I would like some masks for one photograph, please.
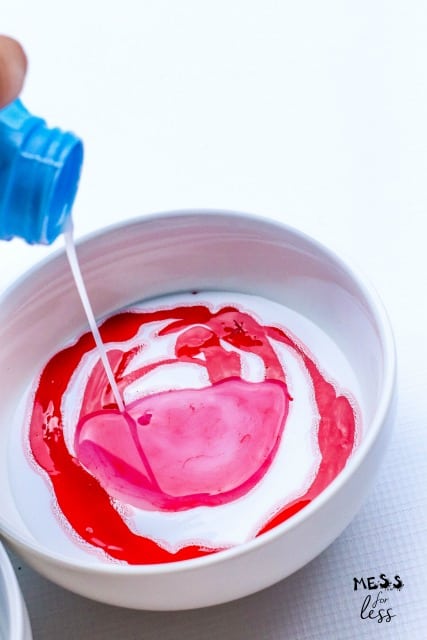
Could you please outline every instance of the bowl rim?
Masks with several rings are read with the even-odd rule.
[[[26,614],[24,608],[25,607],[22,595],[17,578],[6,550],[0,541],[0,572],[2,573],[6,587],[5,595],[7,611],[9,615],[8,638],[11,640],[19,640],[24,637],[24,631],[26,627]]]
[[[383,380],[376,409],[366,434],[342,470],[326,488],[303,509],[284,522],[259,536],[246,542],[202,557],[165,563],[132,565],[113,562],[104,564],[78,559],[69,559],[35,541],[31,541],[15,531],[0,515],[0,533],[14,544],[27,549],[43,561],[53,562],[65,569],[79,570],[96,575],[143,575],[147,576],[190,571],[227,561],[235,557],[248,554],[280,537],[307,520],[336,494],[355,472],[369,452],[386,422],[386,418],[396,393],[396,349],[389,317],[375,288],[360,268],[312,236],[286,223],[262,215],[225,209],[205,208],[190,208],[148,213],[111,224],[78,238],[76,242],[76,247],[82,247],[120,230],[152,224],[167,219],[174,220],[202,215],[212,218],[233,219],[261,225],[295,237],[309,245],[346,274],[357,286],[366,303],[375,322],[383,355]],[[64,256],[64,247],[59,249],[37,263],[8,286],[0,295],[0,303],[14,291],[59,258]]]

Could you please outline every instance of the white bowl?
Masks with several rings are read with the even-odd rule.
[[[0,543],[0,640],[31,640],[32,636],[27,612],[17,580],[8,556],[3,546]]]
[[[364,408],[362,440],[341,473],[311,504],[279,526],[247,543],[201,558],[160,565],[129,565],[95,563],[54,551],[47,540],[35,540],[18,512],[10,485],[7,460],[9,427],[16,405],[50,353],[87,328],[63,252],[55,255],[13,285],[0,300],[0,366],[3,401],[0,411],[0,531],[25,560],[46,577],[75,592],[100,601],[133,608],[164,610],[195,608],[226,602],[265,588],[293,573],[326,548],[350,522],[368,493],[387,444],[395,412],[395,351],[389,323],[376,294],[362,278],[330,251],[302,233],[283,225],[250,215],[213,211],[188,211],[149,216],[102,230],[79,243],[78,254],[96,315],[100,317],[144,298],[194,289],[244,292],[262,296],[292,308],[322,328],[344,353],[357,378]]]

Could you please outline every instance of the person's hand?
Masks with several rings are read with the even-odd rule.
[[[27,59],[22,47],[17,41],[7,36],[0,35],[0,108],[2,108],[14,100],[19,94],[22,88],[24,82],[27,66]]]

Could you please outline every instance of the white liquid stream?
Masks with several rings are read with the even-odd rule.
[[[66,252],[71,270],[84,310],[102,362],[116,402],[121,413],[125,413],[125,407],[118,388],[108,359],[106,350],[98,329],[90,301],[86,289],[76,253],[73,235],[73,228],[71,219],[70,217],[64,235],[64,239]]]

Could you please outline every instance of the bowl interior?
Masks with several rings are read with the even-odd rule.
[[[165,294],[198,290],[232,291],[258,295],[282,304],[304,316],[323,330],[338,347],[349,364],[358,382],[358,399],[362,414],[362,439],[368,431],[382,398],[387,367],[381,314],[371,293],[351,270],[325,248],[294,230],[256,218],[233,214],[189,212],[146,218],[108,229],[87,239],[79,245],[77,250],[90,298],[98,318],[144,299]],[[86,330],[86,322],[65,256],[62,252],[31,272],[12,287],[3,297],[0,308],[0,377],[3,400],[0,409],[0,529],[30,545],[37,543],[17,507],[10,483],[10,424],[25,392],[48,358],[68,341]],[[37,520],[40,506],[36,496],[32,518]],[[64,536],[64,555],[72,554]],[[51,511],[48,497],[44,508]],[[44,491],[41,479],[40,494]]]

